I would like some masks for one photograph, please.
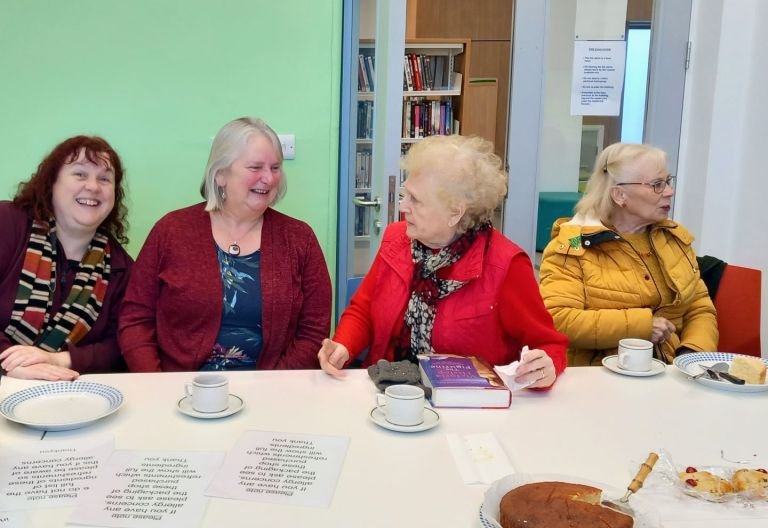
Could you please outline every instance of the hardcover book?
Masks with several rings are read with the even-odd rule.
[[[434,407],[497,408],[508,408],[511,403],[511,393],[489,364],[483,360],[473,356],[467,357],[447,355],[432,355],[419,357],[419,364],[422,377],[422,382],[425,386],[430,387],[432,392],[430,400]]]

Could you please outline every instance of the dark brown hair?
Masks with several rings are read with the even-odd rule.
[[[36,171],[28,181],[20,183],[13,203],[19,207],[28,210],[35,220],[46,222],[54,216],[52,200],[52,189],[62,167],[76,160],[82,150],[90,163],[100,165],[109,164],[114,173],[115,193],[114,206],[99,228],[112,236],[122,244],[129,242],[126,233],[128,227],[126,219],[127,211],[124,203],[124,190],[122,184],[124,173],[121,161],[117,153],[106,140],[96,136],[75,136],[64,141],[55,147],[43,160]]]

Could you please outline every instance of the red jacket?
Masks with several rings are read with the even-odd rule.
[[[482,357],[493,365],[506,364],[518,359],[522,346],[542,349],[551,357],[558,374],[564,370],[566,362],[567,338],[555,330],[551,316],[544,307],[529,259],[524,251],[494,229],[486,252],[486,236],[479,236],[464,256],[450,267],[439,271],[441,277],[468,282],[461,288],[439,301],[432,336],[432,346],[437,353]],[[394,339],[399,335],[410,291],[413,269],[410,240],[405,233],[405,222],[398,222],[388,227],[375,260],[341,319],[333,339],[345,345],[353,358],[370,346],[364,364],[369,365],[383,358],[392,361],[394,357]]]
[[[118,337],[129,371],[190,371],[199,369],[209,356],[220,328],[223,304],[223,290],[214,238],[212,234],[209,214],[202,203],[167,214],[153,227],[137,259],[123,304]],[[301,369],[318,368],[317,351],[330,329],[331,301],[331,284],[325,260],[313,231],[307,224],[268,208],[262,226],[260,273],[262,296],[263,347],[258,363],[258,369]]]

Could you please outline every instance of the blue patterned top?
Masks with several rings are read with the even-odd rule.
[[[262,315],[262,296],[260,280],[260,252],[239,256],[233,256],[217,247],[217,253],[223,288],[223,311],[220,329],[210,357],[199,369],[204,370],[252,370],[256,368],[263,344]]]

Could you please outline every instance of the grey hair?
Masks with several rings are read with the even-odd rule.
[[[638,160],[642,158],[655,159],[666,166],[666,152],[656,147],[645,144],[614,143],[603,150],[596,160],[594,170],[588,181],[585,192],[574,208],[576,213],[597,218],[604,223],[609,223],[615,206],[610,190],[618,183],[624,182],[628,168]]]
[[[242,153],[253,134],[260,134],[270,141],[280,161],[281,169],[283,161],[282,148],[278,137],[274,130],[260,118],[242,117],[230,122],[220,129],[213,141],[209,157],[199,192],[206,201],[205,211],[217,211],[222,209],[224,201],[222,194],[216,183],[216,176],[220,171],[228,169]],[[285,173],[282,171],[278,192],[272,206],[283,198],[287,191],[287,183]]]
[[[449,208],[461,203],[465,205],[465,213],[456,226],[458,233],[462,233],[478,225],[491,220],[494,212],[506,194],[507,190],[507,176],[504,170],[502,160],[494,152],[494,147],[491,142],[479,137],[454,135],[448,136],[435,135],[427,138],[414,145],[401,161],[401,167],[409,173],[409,177],[416,176],[423,172],[431,172],[439,178],[440,187],[436,195],[445,207]]]

